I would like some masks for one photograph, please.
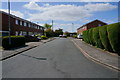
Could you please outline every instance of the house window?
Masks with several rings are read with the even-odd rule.
[[[31,24],[31,27],[33,27],[33,24]]]
[[[16,30],[15,35],[18,36],[18,31],[17,32]]]
[[[23,33],[21,30],[19,35],[21,36]]]
[[[42,26],[41,29],[42,31]]]
[[[17,18],[15,23],[18,25],[18,21]]]
[[[28,27],[30,27],[31,26],[29,22]]]
[[[24,26],[27,26],[27,24],[28,23],[24,22]]]
[[[23,35],[26,35],[28,33],[24,32],[23,31]]]
[[[103,26],[100,24],[98,24],[98,26]]]
[[[22,21],[20,21],[20,25],[22,26]]]

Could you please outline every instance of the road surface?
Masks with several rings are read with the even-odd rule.
[[[101,65],[91,61],[92,60],[89,60],[85,57],[84,56],[76,46],[69,39],[65,38],[58,38],[54,40],[45,44],[30,50],[22,53],[6,60],[4,61],[3,62],[3,78],[117,78],[119,73],[111,69],[109,69]]]

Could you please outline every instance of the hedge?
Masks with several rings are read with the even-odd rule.
[[[109,40],[112,48],[114,52],[120,53],[120,23],[114,23],[116,24],[112,24],[107,27],[108,37]],[[120,54],[119,53],[119,55],[120,55]]]
[[[38,36],[34,36],[26,35],[25,38],[25,42],[36,42],[41,41],[36,37]]]
[[[11,44],[9,44],[9,36],[6,36],[2,38],[2,46],[4,49],[8,49],[16,47],[23,46],[25,45],[25,37],[23,36],[11,36]]]
[[[88,43],[87,32],[88,31],[83,31],[83,42],[84,40],[87,44]]]
[[[99,48],[103,48],[102,49],[104,48],[101,42],[99,34],[99,27],[95,27],[97,28],[93,28],[93,39],[95,43],[95,46]]]
[[[90,44],[94,46],[95,44],[95,42],[93,38],[93,28],[92,28],[90,30],[89,28],[89,33],[88,37],[89,35]]]
[[[120,55],[120,23],[113,23],[115,24],[106,25],[94,28],[88,29],[90,30],[83,31],[83,40],[88,43],[92,45],[94,45],[98,47],[99,48],[101,48],[111,52],[115,52],[119,54],[117,55]]]
[[[107,27],[109,25],[107,25],[99,27],[99,33],[101,41],[105,49],[105,50],[110,51],[112,51],[112,47],[111,46],[108,38]]]

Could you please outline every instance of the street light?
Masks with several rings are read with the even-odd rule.
[[[11,28],[10,21],[11,23],[10,18],[10,0],[8,0],[8,12],[9,16],[8,17],[8,21],[9,33],[9,45],[11,45],[11,33],[10,35],[11,31]]]

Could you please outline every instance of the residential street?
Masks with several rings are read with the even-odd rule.
[[[58,38],[54,40],[45,44],[44,44],[32,49],[17,55],[13,57],[3,61],[2,65],[3,67],[3,78],[118,78],[118,72],[103,66],[103,65],[98,64],[86,58],[74,44],[73,42],[66,38]]]

